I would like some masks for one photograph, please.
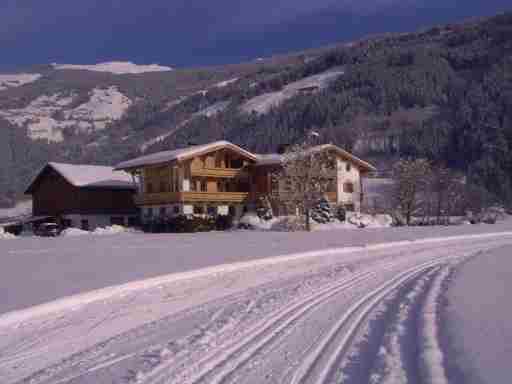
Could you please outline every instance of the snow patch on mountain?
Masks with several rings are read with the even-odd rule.
[[[131,100],[120,92],[116,87],[110,87],[106,89],[92,89],[89,101],[81,105],[74,109],[64,112],[65,120],[76,121],[86,121],[91,123],[95,129],[102,129],[106,128],[107,124],[120,119],[132,104]]]
[[[216,84],[215,83],[215,87],[219,88],[223,88],[229,85],[234,83],[240,79],[237,77],[232,79],[231,79],[220,82]]]
[[[287,85],[280,91],[266,93],[255,97],[249,100],[241,107],[243,112],[248,113],[253,113],[263,114],[268,113],[271,109],[279,106],[287,100],[301,93],[311,93],[316,92],[325,88],[340,76],[344,74],[344,70],[337,68],[319,74],[313,75]]]
[[[19,74],[0,74],[0,91],[10,88],[18,87],[27,84],[34,82],[43,76],[40,74],[33,74],[21,73]]]
[[[34,140],[43,139],[55,142],[62,142],[64,138],[63,132],[67,129],[73,129],[82,133],[86,133],[96,130],[104,129],[110,123],[121,118],[126,111],[131,106],[132,101],[121,93],[116,87],[110,87],[106,89],[93,89],[89,94],[89,100],[75,108],[70,108],[76,94],[72,93],[67,95],[59,94],[39,96],[26,107],[0,111],[0,115],[14,125],[21,127],[27,127],[29,137]]]
[[[159,72],[172,71],[173,68],[156,64],[144,65],[140,65],[130,62],[112,61],[114,62],[107,62],[90,65],[61,64],[52,64],[53,68],[59,70],[85,70],[99,72],[107,72],[115,74],[137,74],[151,72]]]

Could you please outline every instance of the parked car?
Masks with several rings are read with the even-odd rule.
[[[59,225],[55,223],[42,223],[35,229],[34,234],[38,236],[49,237],[54,237],[59,236],[61,231]]]

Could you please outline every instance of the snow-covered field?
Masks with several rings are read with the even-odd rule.
[[[37,81],[42,76],[39,74],[26,74],[21,73],[17,74],[0,74],[0,91],[10,88],[18,87],[27,84]]]
[[[144,65],[140,65],[130,62],[123,62],[115,61],[113,62],[107,62],[90,65],[61,64],[52,64],[55,69],[60,70],[85,70],[99,72],[107,72],[115,74],[137,74],[151,72],[173,71],[172,67],[162,66],[156,64]]]
[[[104,129],[108,123],[120,119],[133,102],[124,95],[115,87],[110,87],[106,89],[93,89],[90,93],[88,101],[74,108],[69,108],[75,96],[74,94],[68,95],[55,94],[50,96],[44,95],[37,98],[24,108],[1,110],[0,115],[13,124],[22,127],[27,125],[29,136],[33,139],[45,139],[56,142],[61,142],[64,138],[63,134],[64,130],[73,128],[85,133],[94,130]],[[62,113],[62,119],[54,118],[57,113]]]
[[[439,331],[440,299],[453,270],[468,260],[504,246],[512,246],[512,222],[502,224],[437,228],[375,229],[305,233],[236,232],[181,235],[155,235],[127,234],[97,237],[92,241],[86,236],[51,239],[24,239],[0,242],[3,267],[0,271],[0,291],[9,293],[2,298],[0,314],[0,376],[2,384],[19,383],[295,383],[434,383],[447,383],[447,361]]]
[[[334,69],[315,75],[313,75],[287,85],[280,91],[266,93],[255,97],[249,100],[242,106],[242,110],[246,113],[250,113],[254,112],[260,114],[268,113],[271,109],[277,107],[287,100],[299,94],[302,90],[317,89],[322,89],[326,87],[340,76],[344,74],[344,70],[340,69]]]

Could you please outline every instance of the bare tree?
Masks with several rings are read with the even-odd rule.
[[[275,185],[279,185],[279,191],[278,196],[279,202],[286,207],[288,211],[298,210],[305,218],[306,231],[311,229],[310,220],[311,209],[323,198],[335,179],[335,158],[322,146],[314,146],[313,144],[317,137],[314,133],[308,140],[303,143],[291,146],[287,150],[284,154],[281,166],[272,176]]]
[[[405,225],[410,225],[412,221],[412,217],[417,214],[422,212],[424,208],[424,202],[428,185],[428,180],[431,170],[430,163],[424,159],[419,159],[415,160],[401,160],[396,163],[393,168],[394,189],[392,195],[394,207],[401,215],[405,220]]]

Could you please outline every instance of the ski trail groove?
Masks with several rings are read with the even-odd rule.
[[[350,345],[352,339],[361,324],[370,312],[385,298],[399,286],[412,279],[419,276],[424,272],[436,266],[441,265],[447,261],[442,260],[434,260],[416,266],[400,274],[364,296],[351,307],[347,311],[343,317],[333,326],[329,332],[317,346],[306,358],[293,377],[291,383],[294,384],[301,384],[309,381],[314,369],[329,348],[336,342],[337,345],[326,363],[322,368],[317,379],[313,382],[320,383],[328,383],[330,378],[338,363]],[[337,342],[337,336],[343,328],[348,325],[350,326],[339,342]]]
[[[230,364],[229,369],[220,373],[218,377],[207,382],[212,383],[220,382],[229,372],[234,370],[246,361],[258,351],[277,337],[285,329],[306,313],[326,300],[345,290],[352,288],[362,282],[371,279],[381,271],[394,268],[401,263],[392,262],[383,265],[381,264],[369,270],[357,274],[320,290],[307,297],[293,303],[283,310],[279,310],[278,314],[264,319],[251,328],[242,339],[231,344],[222,352],[215,351],[180,374],[183,383],[195,383],[199,382],[216,369],[225,364]],[[140,383],[149,384],[159,383],[168,376],[170,367],[164,364],[146,375]],[[191,373],[193,377],[186,377]]]

